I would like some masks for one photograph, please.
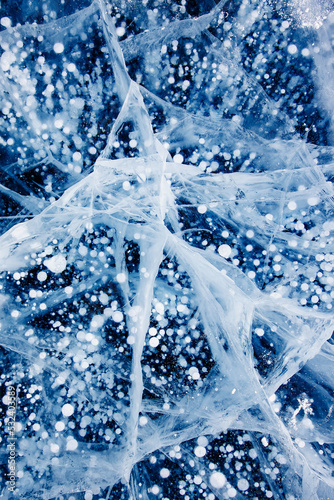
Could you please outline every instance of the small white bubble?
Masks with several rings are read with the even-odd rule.
[[[197,446],[194,451],[194,452],[197,457],[201,457],[205,456],[206,452],[206,448],[202,446]]]
[[[319,202],[319,198],[317,197],[309,197],[307,201],[310,206],[314,206],[318,204]]]
[[[220,255],[226,259],[230,257],[232,250],[230,246],[226,244],[224,244],[219,246],[218,251],[219,255]]]
[[[64,430],[65,426],[64,422],[60,421],[58,421],[57,423],[56,421],[55,427],[58,432],[62,432],[60,431]]]
[[[90,327],[94,330],[96,330],[103,326],[105,319],[102,315],[94,315],[92,318],[90,325]]]
[[[156,337],[151,337],[149,341],[149,345],[154,348],[158,346],[159,344],[159,339]]]
[[[47,280],[47,273],[44,271],[40,271],[37,275],[37,279],[41,282],[43,282]]]
[[[80,161],[82,157],[81,153],[77,151],[73,154],[73,160],[76,161]]]
[[[59,129],[61,129],[63,126],[63,120],[61,119],[56,119],[54,123],[55,127]]]
[[[118,283],[124,283],[126,280],[126,275],[123,273],[119,273],[118,275],[117,273],[116,279]]]
[[[43,264],[52,272],[55,273],[61,273],[65,270],[67,262],[65,257],[63,255],[59,254],[54,256],[49,259],[44,260]]]
[[[117,29],[116,27],[116,32],[118,37],[120,37],[124,36],[125,32],[125,28],[123,27],[118,27]]]
[[[290,210],[295,210],[297,208],[297,204],[293,201],[290,201],[288,204],[289,211]]]
[[[294,54],[296,54],[298,50],[296,45],[292,44],[291,43],[288,47],[288,52],[293,55]]]
[[[305,447],[305,443],[302,439],[298,438],[297,437],[296,442],[299,448],[303,448]]]
[[[76,67],[74,63],[69,63],[67,67],[67,70],[70,72],[74,72],[76,69]]]
[[[248,490],[249,486],[249,482],[245,479],[243,478],[239,480],[237,486],[238,484],[238,487],[240,491],[244,491]]]
[[[66,450],[70,451],[74,451],[78,446],[78,442],[74,438],[70,438],[67,442],[66,446]]]
[[[58,453],[59,451],[59,445],[55,444],[56,443],[51,443],[50,448],[52,453]]]
[[[170,472],[169,469],[165,468],[163,468],[162,470],[161,468],[160,475],[162,478],[166,478],[170,476]]]
[[[266,437],[263,437],[261,440],[263,446],[266,447],[270,444],[269,443]]]
[[[64,45],[62,43],[58,42],[59,43],[55,43],[53,47],[54,52],[58,54],[62,53],[64,50]]]
[[[158,314],[163,315],[165,310],[164,307],[164,306],[161,302],[157,302],[155,305],[155,308]]]
[[[219,489],[223,488],[226,482],[226,478],[225,477],[221,472],[216,471],[212,473],[210,477],[210,484],[215,488]]]
[[[139,419],[139,424],[142,426],[146,425],[148,422],[148,420],[146,416],[141,416]]]
[[[123,313],[120,311],[116,311],[112,313],[112,317],[113,321],[117,322],[115,323],[120,323],[123,319]]]
[[[107,305],[109,301],[109,297],[106,293],[102,292],[101,292],[99,296],[99,300],[103,305]]]
[[[200,377],[200,373],[199,375],[198,368],[196,367],[191,367],[189,370],[189,374],[194,380],[198,380]]]
[[[209,442],[206,436],[199,436],[198,440],[197,438],[197,443],[198,445],[206,447],[209,443]]]
[[[12,23],[10,18],[6,17],[2,17],[0,22],[2,23],[0,24],[6,28],[9,28],[10,27]]]
[[[12,52],[8,50],[1,55],[0,60],[0,65],[3,71],[9,71],[11,66],[16,60],[15,54]]]
[[[65,417],[69,417],[70,416],[74,413],[74,408],[72,404],[66,403],[62,408],[62,413]]]
[[[174,154],[173,160],[175,163],[182,164],[184,159],[182,155],[180,154],[176,154],[175,156]]]
[[[183,80],[182,85],[182,90],[185,91],[190,85],[190,81],[188,80]]]

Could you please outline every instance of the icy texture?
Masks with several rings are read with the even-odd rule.
[[[331,2],[249,0],[239,1],[152,1],[38,2],[15,2],[1,11],[0,102],[1,207],[0,268],[2,398],[8,384],[18,387],[17,438],[17,499],[238,499],[331,500],[334,496],[333,459],[334,351],[332,302],[334,294],[333,261],[334,86],[333,65],[334,16]],[[7,482],[6,426],[2,425],[2,498],[10,498]],[[1,416],[5,423],[6,401],[4,397]]]

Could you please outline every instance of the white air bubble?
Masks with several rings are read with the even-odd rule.
[[[126,279],[126,275],[124,273],[121,273],[117,274],[116,278],[117,282],[121,284],[124,283],[125,283]]]
[[[206,213],[207,209],[206,205],[199,205],[197,209],[200,214],[202,214]]]
[[[228,259],[231,255],[232,250],[230,246],[226,244],[224,244],[218,247],[218,251],[219,255],[220,255],[225,258]]]
[[[294,53],[295,55],[298,51],[297,46],[293,44],[290,44],[288,47],[288,52],[293,55]]]
[[[38,281],[43,282],[47,280],[47,273],[44,271],[40,271],[37,275],[37,277]]]
[[[240,491],[247,491],[249,487],[249,481],[243,478],[239,480],[237,484]]]
[[[59,54],[63,52],[64,50],[64,45],[62,43],[58,42],[54,44],[53,49],[56,54]]]
[[[77,153],[76,151],[73,155],[73,160],[76,161],[80,161],[82,157],[81,153],[77,151]]]
[[[296,202],[292,201],[291,200],[288,204],[288,206],[289,210],[293,211],[294,210],[298,207],[297,206]]]
[[[71,416],[74,412],[74,407],[70,403],[66,403],[62,408],[62,414],[66,417],[67,417]]]
[[[183,156],[180,154],[176,154],[173,158],[174,162],[180,164],[182,164],[184,160]]]
[[[116,32],[118,37],[120,37],[124,36],[125,32],[125,28],[123,27],[118,27],[117,29],[116,27]]]
[[[0,22],[2,26],[6,27],[4,28],[9,28],[12,24],[11,19],[7,17],[2,17]]]
[[[70,72],[74,72],[76,71],[76,67],[74,63],[70,63],[69,65],[68,63],[67,70]]]
[[[52,257],[49,259],[44,260],[43,264],[52,272],[58,274],[58,273],[62,273],[66,268],[67,263],[66,259],[63,255],[59,254]]]
[[[169,469],[165,468],[163,468],[162,470],[161,468],[160,475],[162,478],[166,478],[170,476],[170,472]]]
[[[226,482],[226,477],[220,472],[213,472],[210,477],[210,483],[212,487],[219,489],[223,488]]]
[[[114,322],[118,323],[122,322],[123,318],[124,317],[122,312],[120,311],[116,311],[112,313],[112,317],[113,321],[116,321]]]
[[[72,438],[68,440],[66,446],[66,450],[71,451],[73,451],[77,449],[78,445],[78,443],[76,439]]]
[[[204,457],[206,454],[206,448],[202,446],[197,446],[194,451],[195,455],[198,457]]]
[[[60,421],[58,421],[57,423],[56,421],[55,427],[58,432],[60,432],[64,430],[65,426],[64,422]]]
[[[319,198],[317,197],[309,197],[307,201],[310,206],[314,206],[318,204],[319,202]]]
[[[156,337],[151,337],[149,341],[149,345],[154,348],[158,346],[159,344],[159,339]]]

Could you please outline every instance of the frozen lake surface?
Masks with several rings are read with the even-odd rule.
[[[14,0],[3,2],[0,13],[0,216],[1,498],[60,500],[267,500],[331,500],[334,496],[333,456],[334,352],[333,324],[334,262],[334,6],[332,0],[94,0]],[[8,394],[15,387],[15,472],[9,470],[12,404]]]

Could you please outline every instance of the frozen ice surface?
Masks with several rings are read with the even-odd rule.
[[[334,496],[334,419],[333,263],[334,87],[333,64],[334,17],[332,0],[206,0],[24,1],[3,2],[0,18],[0,218],[1,471],[1,498],[84,500],[219,499],[331,500]],[[6,386],[17,387],[16,442],[16,491],[8,488],[8,423]]]

